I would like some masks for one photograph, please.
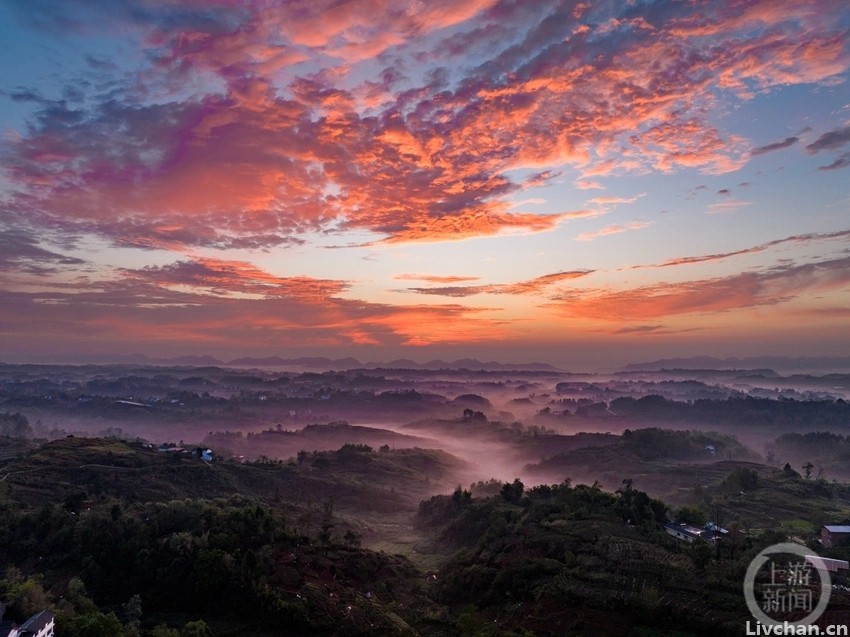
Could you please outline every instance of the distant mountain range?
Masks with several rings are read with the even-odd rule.
[[[139,353],[124,355],[80,354],[61,356],[44,356],[39,363],[148,365],[205,367],[209,366],[224,367],[274,368],[325,371],[331,370],[378,369],[438,370],[442,369],[484,371],[527,371],[568,373],[565,369],[541,362],[505,363],[466,358],[449,361],[438,359],[420,363],[410,359],[402,358],[385,362],[377,361],[362,362],[355,358],[302,357],[286,358],[279,356],[257,357],[245,357],[223,360],[210,355],[188,355],[173,357],[153,357]],[[705,370],[760,370],[764,372],[795,373],[850,373],[850,357],[785,357],[781,356],[729,357],[694,356],[683,358],[666,358],[653,361],[627,364],[616,371],[627,372],[674,370],[688,371]]]
[[[791,357],[767,356],[736,358],[738,357],[721,358],[706,356],[694,356],[696,357],[660,359],[652,362],[634,363],[622,367],[620,371],[654,371],[680,369],[695,370],[737,370],[766,369],[785,372],[850,372],[850,357]]]
[[[453,361],[433,360],[422,364],[409,359],[398,359],[387,362],[372,361],[364,363],[353,357],[336,358],[318,357],[307,357],[285,358],[279,356],[261,357],[241,357],[226,361],[207,355],[193,355],[173,357],[152,357],[139,353],[126,355],[107,355],[75,354],[62,357],[64,362],[74,364],[107,364],[184,366],[198,367],[213,366],[292,368],[324,370],[377,369],[381,368],[422,370],[459,369],[494,371],[514,371],[518,370],[552,372],[561,372],[559,368],[548,364],[535,362],[514,364],[491,361],[484,362],[473,358],[466,358]]]
[[[419,363],[410,359],[397,359],[386,362],[371,361],[363,363],[356,359],[350,357],[335,359],[316,357],[284,358],[275,356],[263,358],[239,358],[231,360],[227,364],[232,366],[269,367],[305,367],[327,369],[373,369],[377,368],[433,370],[448,369],[462,369],[500,371],[523,370],[556,372],[561,370],[554,366],[548,364],[535,362],[515,364],[492,361],[482,361],[471,358],[460,359],[452,361],[434,360],[423,363]]]

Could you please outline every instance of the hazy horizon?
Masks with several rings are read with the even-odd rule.
[[[0,353],[0,364],[23,365],[132,365],[185,366],[214,364],[223,366],[246,367],[258,366],[269,371],[287,369],[286,365],[264,364],[267,359],[287,361],[322,359],[332,362],[351,360],[365,366],[380,366],[386,363],[398,368],[398,361],[411,361],[418,367],[439,362],[451,365],[471,361],[487,366],[519,367],[524,366],[546,365],[559,371],[574,373],[603,374],[641,366],[652,369],[654,364],[661,363],[664,368],[680,367],[687,369],[740,369],[769,368],[778,373],[850,373],[850,358],[839,356],[732,355],[698,354],[691,356],[646,356],[642,358],[622,359],[611,359],[606,363],[598,359],[560,359],[544,352],[535,357],[518,352],[508,357],[478,356],[447,351],[445,356],[423,356],[421,350],[403,351],[401,355],[393,356],[388,352],[306,352],[292,351],[279,354],[263,352],[255,356],[215,356],[210,353],[150,355],[139,352],[112,354],[75,352],[17,356]],[[316,369],[339,370],[356,368],[356,364],[321,366],[318,360],[312,362]]]

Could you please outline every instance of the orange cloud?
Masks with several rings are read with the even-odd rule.
[[[581,233],[575,239],[579,241],[591,241],[598,238],[611,235],[618,234],[632,230],[637,230],[645,228],[652,224],[645,222],[636,221],[631,223],[609,225],[598,230]]]
[[[429,217],[414,217],[403,226],[393,230],[392,234],[381,242],[386,243],[393,243],[411,241],[453,241],[476,237],[492,235],[507,231],[530,233],[552,230],[567,215],[558,214],[507,213],[485,208],[458,215],[433,218]]]
[[[777,86],[828,81],[850,68],[845,34],[839,30],[842,3],[755,2],[635,6],[619,16],[591,5],[581,9],[479,0],[397,4],[380,0],[280,3],[210,3],[204,20],[188,27],[187,16],[170,3],[151,3],[142,13],[119,7],[109,19],[143,33],[150,63],[139,69],[114,68],[109,79],[117,87],[107,95],[94,92],[75,103],[19,94],[33,104],[32,124],[3,154],[11,206],[31,227],[60,226],[68,233],[95,233],[122,245],[185,251],[190,247],[265,247],[295,243],[308,233],[359,230],[377,234],[379,242],[443,241],[511,232],[547,232],[570,216],[505,212],[515,192],[548,182],[564,164],[580,172],[579,187],[598,188],[593,176],[632,172],[694,170],[715,174],[736,170],[751,158],[751,143],[717,128],[704,114],[718,100],[743,100]],[[61,24],[69,11],[59,4],[45,9]],[[522,181],[514,171],[531,168],[540,172]],[[91,84],[69,77],[69,90]]]
[[[584,277],[592,273],[592,270],[576,270],[543,275],[533,279],[512,284],[506,284],[497,287],[495,293],[500,294],[538,294],[544,289],[553,284]]]
[[[599,189],[604,189],[601,183],[592,180],[583,179],[576,181],[576,187],[582,190]]]
[[[514,295],[541,294],[549,286],[564,281],[580,278],[592,274],[592,270],[577,270],[543,275],[533,279],[510,284],[495,284],[468,286],[448,286],[421,288],[409,288],[407,290],[421,294],[455,297],[464,297],[482,294],[501,294]]]
[[[641,321],[662,319],[666,317],[689,314],[708,314],[782,303],[805,293],[838,289],[850,284],[850,257],[801,265],[781,266],[760,272],[748,272],[733,276],[680,283],[667,283],[620,291],[598,290],[572,291],[559,297],[559,303],[547,305],[567,317],[610,321],[637,320]]]
[[[310,277],[277,277],[247,262],[222,260],[209,258],[200,258],[192,261],[182,261],[163,267],[147,267],[140,270],[125,270],[124,274],[130,279],[169,288],[186,287],[194,289],[201,295],[205,289],[216,295],[247,294],[262,298],[289,297],[322,302],[348,289],[347,282],[317,279]]]
[[[453,283],[479,280],[480,277],[468,276],[447,276],[435,275],[413,274],[399,274],[393,278],[397,280],[420,281],[431,283]]]
[[[457,305],[392,305],[340,298],[337,294],[347,288],[347,282],[314,279],[309,277],[278,277],[243,262],[200,259],[163,266],[120,271],[121,278],[105,281],[85,282],[37,292],[0,291],[0,325],[5,333],[14,333],[41,346],[81,348],[96,342],[103,350],[139,341],[168,344],[178,349],[194,345],[244,351],[288,347],[343,347],[355,345],[375,345],[390,346],[472,342],[503,338],[506,323],[482,316],[488,310]]]
[[[821,241],[825,241],[850,237],[850,229],[831,233],[813,233],[802,235],[796,235],[771,241],[748,248],[729,252],[695,256],[674,258],[658,264],[633,266],[632,269],[653,268],[660,268],[683,265],[688,265],[712,261],[722,260],[738,256],[763,252],[772,247],[789,243],[804,244]]]

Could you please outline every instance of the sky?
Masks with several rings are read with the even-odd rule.
[[[545,362],[584,370],[672,356],[849,356],[850,338],[850,6],[843,0],[628,1],[388,0],[0,0],[0,361],[143,353],[152,356],[354,356],[364,360],[459,358]]]

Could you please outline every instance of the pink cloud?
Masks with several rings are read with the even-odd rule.
[[[593,198],[589,200],[592,203],[603,206],[606,206],[622,204],[630,204],[636,202],[641,197],[645,195],[643,192],[642,194],[631,197],[603,196]]]
[[[125,275],[130,279],[165,287],[183,286],[195,289],[202,294],[209,290],[216,294],[225,295],[234,293],[255,295],[263,298],[284,297],[301,298],[321,302],[339,294],[348,288],[348,284],[342,281],[326,280],[303,276],[297,277],[279,277],[264,271],[250,263],[207,258],[201,258],[191,261],[180,261],[167,266],[145,268],[138,270],[124,270]]]
[[[416,281],[421,281],[429,283],[442,283],[440,284],[451,283],[466,282],[479,280],[479,277],[450,275],[446,276],[440,275],[412,274],[399,274],[393,278],[397,280]]]
[[[575,182],[576,187],[582,190],[599,189],[604,189],[601,183],[591,180],[582,179]]]
[[[636,221],[623,224],[615,224],[604,227],[598,230],[581,233],[575,239],[579,241],[591,241],[598,238],[622,233],[627,231],[643,229],[652,224],[645,222]]]
[[[645,7],[602,19],[592,4],[579,11],[505,5],[490,0],[396,4],[373,0],[346,3],[298,1],[285,3],[209,4],[209,19],[189,28],[176,7],[155,2],[143,16],[118,10],[109,22],[126,21],[145,34],[152,62],[104,99],[94,93],[76,109],[63,102],[39,101],[28,132],[12,142],[3,163],[14,190],[12,206],[32,211],[30,225],[59,224],[74,232],[94,232],[121,244],[183,251],[192,246],[229,247],[287,245],[309,232],[366,230],[388,243],[449,240],[511,232],[547,232],[571,216],[506,212],[510,195],[546,182],[565,164],[581,173],[580,187],[598,188],[592,177],[629,172],[696,170],[717,175],[740,168],[750,157],[750,142],[719,129],[705,118],[706,106],[721,100],[740,101],[778,86],[827,81],[850,68],[845,35],[836,29],[841,3],[745,2],[728,5]],[[532,168],[539,174],[517,184],[513,170]],[[405,65],[414,69],[422,61],[424,72],[405,74]],[[484,55],[473,64],[455,56]]]
[[[527,295],[542,294],[549,286],[566,281],[577,279],[592,274],[593,270],[574,270],[543,275],[533,279],[506,284],[487,284],[467,286],[444,286],[421,288],[409,288],[408,291],[429,295],[456,297],[466,297],[480,294],[507,295]],[[444,281],[448,283],[456,281]]]
[[[189,345],[246,350],[289,346],[414,345],[496,340],[504,336],[506,323],[482,317],[483,310],[451,304],[425,305],[393,305],[346,299],[337,296],[349,287],[346,281],[323,280],[305,276],[279,277],[245,262],[206,259],[180,261],[166,266],[120,270],[111,279],[79,282],[37,292],[0,291],[0,323],[5,331],[19,334],[21,339],[80,348],[95,342],[100,348],[121,347],[128,342],[144,341],[182,347]]]
[[[560,303],[548,305],[568,317],[610,321],[657,320],[672,316],[691,314],[709,314],[783,303],[802,294],[839,289],[850,284],[850,257],[801,265],[784,265],[758,272],[747,272],[733,276],[676,283],[665,283],[619,291],[603,290],[573,290],[559,298]]]
[[[728,259],[733,257],[763,252],[773,247],[789,243],[803,245],[815,242],[827,241],[837,239],[844,239],[850,236],[850,229],[831,233],[813,233],[801,235],[796,235],[774,240],[744,249],[728,252],[703,255],[680,257],[668,260],[658,264],[633,266],[633,269],[652,268],[660,268],[701,263]]]
[[[741,209],[752,205],[753,202],[741,200],[731,200],[729,201],[717,202],[709,205],[706,210],[706,214],[728,214],[736,212]]]

